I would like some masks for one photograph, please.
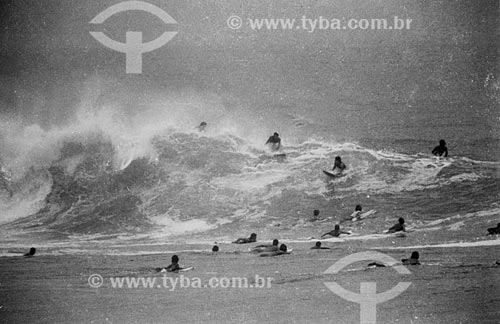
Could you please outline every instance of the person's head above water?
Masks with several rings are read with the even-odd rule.
[[[340,225],[338,224],[336,224],[334,228],[336,230],[340,230]]]
[[[419,253],[417,251],[413,251],[410,258],[413,259],[414,259],[418,260],[419,258]]]
[[[336,161],[341,162],[341,157],[340,156],[336,156],[335,158],[335,162],[338,162]]]
[[[287,251],[287,246],[285,244],[281,244],[279,250],[285,252]]]
[[[316,208],[313,212],[314,216],[318,216],[320,213],[321,212],[317,209]]]
[[[279,243],[278,239],[274,239],[272,245],[277,246]]]
[[[174,264],[178,263],[179,261],[179,257],[177,255],[173,255],[171,258],[171,262]]]
[[[204,131],[207,126],[207,124],[204,120],[203,123],[202,121],[198,127],[199,131]]]
[[[318,249],[319,248],[321,247],[321,242],[319,241],[317,241],[315,245]]]
[[[24,254],[25,257],[30,257],[34,256],[36,252],[36,248],[32,247],[31,247],[28,253]]]
[[[440,146],[446,146],[446,144],[445,140],[441,139],[439,142]]]
[[[251,233],[250,238],[251,239],[256,239],[257,235],[256,233]]]
[[[362,206],[360,205],[356,205],[355,210],[356,211],[362,211]]]
[[[279,137],[279,134],[276,132],[274,132],[273,136],[278,137]]]
[[[403,225],[405,221],[404,218],[400,217],[398,220],[399,224]]]

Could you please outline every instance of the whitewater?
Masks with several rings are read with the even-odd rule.
[[[283,150],[287,158],[274,158],[264,144],[268,129],[256,127],[259,122],[239,123],[214,103],[207,114],[206,101],[187,104],[170,100],[168,104],[155,103],[157,108],[127,117],[114,107],[97,110],[83,104],[75,121],[69,125],[45,129],[35,124],[27,125],[12,120],[2,121],[2,176],[0,190],[0,230],[6,247],[13,247],[29,242],[39,245],[84,243],[98,241],[102,244],[141,244],[173,242],[229,242],[236,237],[256,232],[263,240],[278,236],[291,240],[318,236],[351,214],[356,204],[361,204],[365,211],[375,209],[376,213],[364,222],[344,225],[355,234],[350,239],[372,239],[395,222],[403,216],[414,231],[442,232],[442,243],[455,241],[458,228],[474,227],[473,231],[460,232],[461,239],[473,239],[484,234],[486,226],[495,225],[500,209],[498,202],[500,163],[473,159],[465,156],[438,158],[423,151],[410,154],[398,152],[390,147],[383,149],[367,147],[356,141],[342,141],[326,136],[304,136],[303,129],[314,123],[299,116],[287,116]],[[348,167],[343,177],[332,180],[320,171],[332,169],[334,157],[339,155]],[[321,211],[322,222],[313,223],[309,221],[315,208]],[[196,127],[201,120],[198,116],[209,122],[206,132],[199,132]]]

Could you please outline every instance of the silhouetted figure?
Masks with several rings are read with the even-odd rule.
[[[200,132],[205,131],[205,129],[207,125],[207,124],[204,120],[203,123],[202,121],[198,127],[198,129]]]
[[[156,268],[156,271],[159,272],[174,272],[176,273],[180,271],[186,271],[194,269],[194,267],[182,268],[179,264],[179,258],[177,255],[173,255],[171,258],[171,264],[168,266],[164,268]]]
[[[333,237],[338,237],[342,234],[346,234],[350,235],[350,233],[349,232],[341,231],[340,229],[340,225],[336,224],[333,230],[322,235],[321,238],[325,237],[323,236],[331,235]]]
[[[403,259],[401,260],[404,266],[405,265],[420,265],[419,258],[419,254],[417,251],[413,251],[409,259]]]
[[[273,151],[277,151],[280,149],[281,145],[281,140],[278,133],[276,132],[271,136],[269,137],[265,144],[270,146],[271,150]]]
[[[178,263],[179,262],[179,258],[177,255],[173,255],[171,259],[171,264],[167,267],[164,269],[168,272],[176,272],[180,270],[181,269]]]
[[[432,154],[438,156],[442,156],[447,157],[448,155],[448,150],[446,146],[446,142],[445,141],[441,139],[439,142],[439,145],[435,147],[432,151]]]
[[[387,233],[395,233],[401,231],[405,231],[405,228],[404,223],[405,223],[404,218],[400,217],[398,220],[398,223],[393,226],[387,230]]]
[[[269,252],[261,253],[260,256],[263,257],[277,256],[285,254],[290,254],[290,251],[289,253],[287,247],[285,244],[281,244],[278,250],[273,252]]]
[[[272,245],[261,245],[257,246],[252,249],[252,252],[260,252],[258,253],[265,252],[273,252],[278,250],[278,246],[279,242],[278,239],[274,239],[272,243]]]
[[[24,257],[32,257],[34,256],[36,252],[36,248],[32,247],[31,247],[29,252],[25,254],[24,253]]]
[[[219,250],[219,248],[216,241],[215,244],[212,248],[212,252],[218,252]]]
[[[496,235],[500,234],[500,223],[498,223],[496,229],[495,227],[493,228],[489,228],[487,229],[488,233],[487,235]]]
[[[313,217],[309,220],[312,222],[316,221],[320,219],[319,217],[320,211],[317,209],[316,208],[313,212]]]
[[[257,234],[253,233],[252,233],[249,238],[239,238],[235,241],[231,243],[242,244],[251,243],[256,242]]]
[[[339,168],[340,172],[344,170],[346,167],[346,166],[342,161],[340,156],[336,156],[334,161],[334,165],[332,169],[332,171],[333,171]]]
[[[354,221],[358,220],[361,214],[362,210],[362,206],[360,205],[356,205],[355,207],[355,211],[349,216],[342,220],[342,222],[349,221]]]
[[[328,247],[322,247],[321,244],[323,244],[319,241],[317,241],[315,245],[316,246],[314,246],[309,249],[331,249]]]

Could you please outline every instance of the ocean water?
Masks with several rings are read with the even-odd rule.
[[[414,231],[442,231],[442,244],[457,240],[472,240],[499,221],[500,97],[498,3],[492,0],[478,6],[461,0],[453,6],[444,1],[396,3],[299,2],[292,6],[280,0],[269,8],[263,3],[235,3],[154,2],[177,19],[179,34],[165,48],[144,55],[142,75],[124,74],[124,55],[102,47],[88,35],[88,21],[114,1],[92,1],[85,5],[54,2],[47,6],[7,0],[2,6],[2,38],[0,78],[0,160],[2,167],[0,183],[0,230],[4,247],[65,245],[81,247],[98,242],[104,246],[174,242],[227,242],[255,231],[263,240],[278,235],[291,240],[317,236],[350,214],[358,203],[378,213],[362,224],[347,225],[360,238],[372,237],[392,225],[401,215]],[[234,13],[247,17],[356,16],[399,15],[414,18],[414,29],[398,33],[385,31],[319,32],[230,30],[225,20]],[[148,37],[158,34],[160,24],[129,13],[106,26],[108,32],[120,39],[124,27],[142,27]],[[263,143],[275,131],[280,133],[286,158],[274,158]],[[343,178],[331,180],[320,171],[331,169],[335,156],[340,156],[348,167]],[[441,138],[446,139],[451,157],[441,160],[429,154]],[[327,222],[312,225],[308,220],[316,208]],[[202,120],[209,124],[204,133],[195,128]]]

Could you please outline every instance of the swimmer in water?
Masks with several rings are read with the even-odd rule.
[[[441,139],[439,142],[439,145],[435,147],[432,151],[432,154],[438,156],[442,156],[447,157],[448,155],[448,150],[446,146],[446,142],[445,141]]]
[[[205,129],[207,125],[207,124],[204,120],[203,123],[202,121],[198,127],[197,127],[200,132],[206,131],[205,130]]]
[[[235,241],[231,243],[242,244],[251,243],[256,242],[257,234],[253,233],[252,233],[249,238],[239,238]]]
[[[31,247],[29,252],[25,254],[24,253],[24,257],[32,257],[34,256],[36,252],[36,248],[32,247]]]
[[[419,254],[417,251],[413,251],[409,259],[403,259],[401,260],[404,266],[405,265],[420,265],[419,258]]]
[[[346,166],[342,161],[340,156],[336,156],[335,158],[334,165],[332,169],[332,171],[335,171],[337,168],[341,173],[345,168],[346,170]]]
[[[256,246],[250,251],[259,253],[264,252],[274,252],[278,250],[278,246],[279,242],[278,239],[274,239],[272,243],[272,245],[262,245]]]
[[[177,272],[182,269],[179,265],[178,262],[179,262],[179,258],[177,255],[173,255],[171,259],[171,263],[168,267],[164,268],[156,268],[156,271],[159,272]]]
[[[314,222],[320,220],[319,216],[320,212],[318,209],[315,209],[313,212],[313,216],[310,220],[310,222]]]
[[[315,245],[316,246],[314,246],[309,249],[331,249],[328,247],[323,247],[321,246],[321,242],[319,241],[317,241]]]
[[[362,206],[360,205],[356,205],[355,207],[355,211],[349,216],[342,220],[341,222],[352,221],[356,221],[360,219],[361,214],[362,210]]]
[[[338,224],[336,224],[334,230],[333,230],[322,235],[321,238],[325,237],[323,236],[331,235],[333,237],[338,237],[342,234],[345,234],[350,235],[351,233],[343,231],[340,230],[340,225]]]
[[[405,230],[405,224],[404,226],[405,221],[404,218],[400,217],[398,220],[398,223],[393,226],[387,230],[387,233],[394,233],[402,231],[404,232]]]
[[[212,248],[212,252],[218,252],[219,250],[219,246],[218,248],[217,242],[215,242],[213,247]]]
[[[260,257],[266,257],[277,256],[285,254],[289,254],[291,253],[287,251],[287,247],[285,244],[281,244],[279,249],[278,250],[273,252],[268,252],[262,253],[261,252]]]
[[[278,133],[276,132],[271,136],[269,137],[265,144],[270,146],[271,150],[274,151],[278,151],[281,147],[281,140]]]
[[[500,234],[500,223],[498,223],[496,229],[495,227],[491,228],[489,228],[487,229],[488,233],[487,235],[496,235]]]

